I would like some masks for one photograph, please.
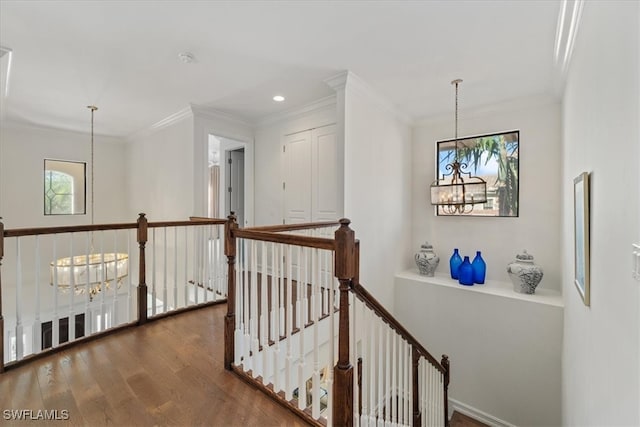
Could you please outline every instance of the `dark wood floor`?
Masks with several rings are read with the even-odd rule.
[[[74,347],[0,374],[0,425],[113,426],[306,426],[305,422],[266,396],[223,368],[223,319],[227,305],[217,305],[155,321],[141,327],[130,328]],[[479,427],[484,425],[455,413],[450,427]],[[33,420],[8,420],[8,411],[32,411],[26,415]],[[53,411],[47,414],[68,420],[42,421],[42,410]]]

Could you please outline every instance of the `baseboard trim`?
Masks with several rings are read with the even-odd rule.
[[[493,427],[516,427],[515,425],[484,412],[454,399],[448,399],[449,405],[449,420],[454,412],[455,411],[475,419],[483,423]]]

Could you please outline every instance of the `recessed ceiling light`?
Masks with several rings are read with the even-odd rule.
[[[273,97],[273,100],[277,102],[283,102],[285,99],[285,97],[280,95],[277,95]]]

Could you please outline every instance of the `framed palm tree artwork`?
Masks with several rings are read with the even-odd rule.
[[[456,160],[461,163],[461,172],[480,177],[486,181],[487,195],[487,201],[464,215],[469,216],[498,217],[519,217],[519,130],[514,130],[505,132],[458,138],[456,151],[456,139],[437,141],[436,154],[437,168],[437,179],[447,178],[447,166]],[[437,206],[437,215],[448,215],[441,206]]]

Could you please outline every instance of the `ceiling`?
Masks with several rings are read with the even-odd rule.
[[[560,1],[197,1],[0,1],[0,45],[13,49],[9,89],[3,104],[3,121],[16,121],[63,129],[87,131],[90,116],[86,105],[97,104],[96,134],[125,137],[145,128],[193,104],[232,115],[252,125],[273,114],[298,107],[332,94],[324,80],[346,70],[351,70],[410,117],[419,118],[453,111],[452,79],[460,77],[460,109],[471,108],[520,97],[546,95],[557,96],[558,69],[554,65],[553,53]],[[196,57],[193,63],[182,63],[177,54],[188,51]],[[286,101],[278,104],[271,99],[276,93],[286,96]]]

